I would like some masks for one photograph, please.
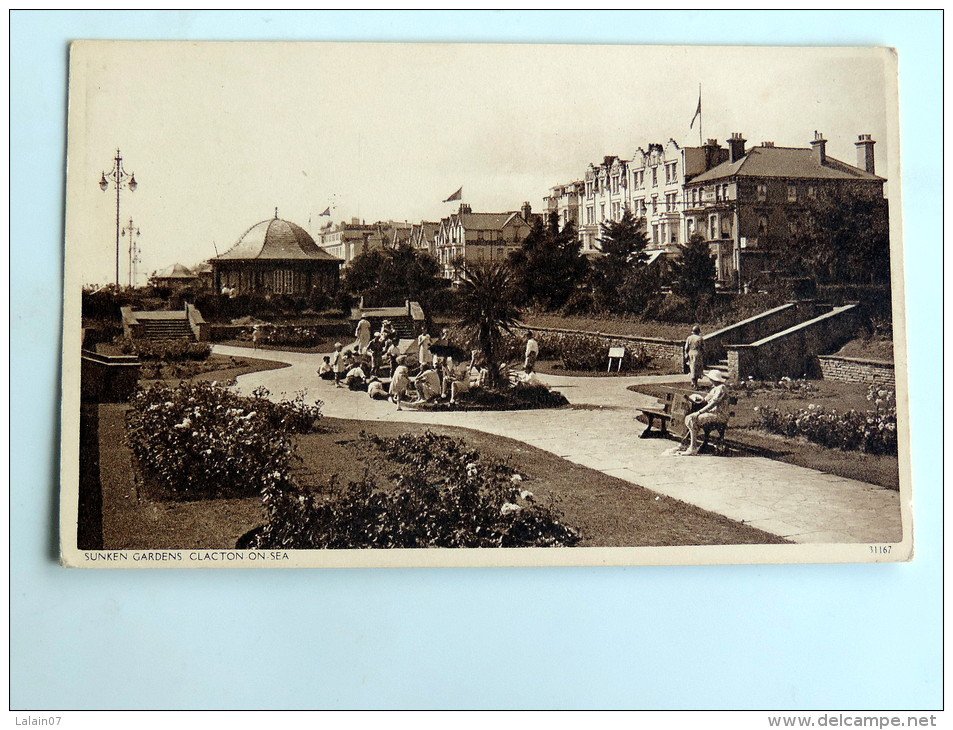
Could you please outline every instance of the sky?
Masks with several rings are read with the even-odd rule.
[[[722,141],[740,131],[751,146],[768,139],[779,146],[808,146],[816,129],[825,135],[828,155],[855,165],[857,134],[873,135],[878,173],[886,176],[892,130],[886,95],[887,52],[879,49],[682,47],[560,45],[108,42],[74,43],[71,51],[67,194],[68,240],[85,284],[114,281],[116,216],[114,187],[103,193],[97,184],[120,148],[126,171],[136,175],[137,191],[121,191],[121,226],[133,221],[141,250],[138,284],[154,271],[179,263],[191,266],[228,249],[254,224],[278,215],[316,234],[328,218],[319,216],[330,205],[333,220],[440,220],[459,204],[440,202],[459,188],[474,211],[514,211],[526,200],[538,211],[550,187],[584,177],[586,166],[610,154],[630,159],[636,149],[672,138],[683,146],[698,145],[698,123],[689,129],[701,86],[703,135]],[[127,283],[126,238],[122,237],[121,281]]]

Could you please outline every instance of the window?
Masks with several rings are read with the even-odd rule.
[[[768,231],[768,217],[764,214],[759,215],[758,230],[758,235],[761,236],[766,235]]]
[[[796,185],[792,184],[788,184],[787,189],[787,198],[788,202],[797,202],[797,190]]]
[[[676,193],[670,193],[666,195],[666,211],[671,212],[675,211],[677,206]]]
[[[717,239],[717,216],[713,215],[709,217],[709,239]]]
[[[658,169],[657,165],[652,167],[652,183],[653,187],[658,187]]]
[[[658,211],[658,200],[657,196],[653,196],[652,199],[652,214],[653,216],[657,215]]]
[[[586,196],[590,198],[593,197],[593,182],[591,181],[587,181],[586,184]]]
[[[621,207],[619,202],[613,202],[612,205],[612,214],[613,220],[620,220],[620,207]]]
[[[767,194],[767,185],[763,184],[757,184],[757,200],[762,202],[766,200]]]
[[[798,222],[796,218],[792,218],[788,220],[788,226],[789,234],[793,235],[797,235],[799,229]]]
[[[600,205],[600,221],[604,221],[606,218],[606,207],[604,203],[603,203],[601,204]]]
[[[724,184],[722,187],[722,199],[723,201],[727,201],[729,199],[728,194],[728,184]]]
[[[619,190],[619,176],[615,174],[612,178],[612,193],[618,194]]]
[[[677,167],[677,162],[673,162],[671,165],[671,171],[672,183],[677,182],[678,178]]]
[[[592,206],[587,206],[586,211],[586,220],[587,224],[594,224],[594,210]]]
[[[807,187],[807,197],[811,199],[815,199],[816,197],[816,187],[812,185]]]
[[[721,186],[716,185],[714,188],[714,198],[717,203],[721,200]]]
[[[652,242],[656,245],[659,241],[659,228],[658,224],[652,224]]]

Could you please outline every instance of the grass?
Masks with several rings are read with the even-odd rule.
[[[691,331],[691,325],[642,319],[634,315],[568,316],[548,313],[546,314],[527,314],[521,319],[526,325],[559,329],[569,329],[590,332],[599,332],[608,334],[658,338],[668,340],[683,341]]]
[[[571,370],[563,368],[561,361],[541,360],[536,362],[536,369],[538,373],[562,376],[607,377],[627,377],[647,375],[665,375],[682,373],[682,368],[677,364],[665,359],[653,359],[645,368],[634,370],[626,370],[616,371],[614,366],[610,372],[603,369],[594,370]]]
[[[314,344],[307,346],[283,345],[274,345],[262,344],[258,346],[258,350],[267,350],[292,352],[313,354],[330,353],[334,348],[334,344],[339,341],[346,347],[348,347],[353,344],[353,338],[337,338],[331,337],[317,340]],[[250,350],[254,349],[252,343],[248,340],[231,339],[231,340],[216,341],[216,344],[229,346],[246,348]]]
[[[883,361],[892,363],[894,358],[893,343],[891,339],[882,337],[871,337],[854,339],[843,346],[836,354],[840,356]]]
[[[336,473],[341,484],[362,478],[366,473],[388,475],[402,468],[384,458],[377,449],[367,448],[360,440],[361,430],[384,437],[429,430],[463,438],[487,458],[508,459],[512,466],[528,476],[525,486],[540,500],[556,499],[567,523],[581,531],[583,546],[656,546],[785,543],[783,539],[710,512],[564,460],[552,454],[506,438],[464,429],[405,423],[367,422],[324,418],[322,432],[295,437],[301,460],[295,472],[296,481],[325,490],[327,478]],[[242,534],[261,524],[265,518],[258,498],[174,502],[149,500],[134,478],[134,461],[123,437],[126,405],[102,405],[101,445],[104,549],[231,549]]]
[[[186,380],[195,381],[228,381],[245,374],[288,367],[288,363],[254,358],[246,360],[224,355],[212,354],[206,360],[176,363],[162,363],[158,377],[144,378],[139,382],[145,386],[159,382],[174,386]]]
[[[762,389],[749,394],[740,389],[731,390],[739,402],[733,408],[735,415],[729,425],[727,439],[758,454],[780,461],[896,490],[900,489],[898,457],[827,448],[810,442],[803,438],[791,438],[762,431],[759,427],[760,419],[753,409],[758,406],[770,406],[792,411],[814,404],[843,411],[854,409],[862,411],[870,409],[871,405],[866,399],[867,385],[819,380],[810,382],[818,389],[813,393],[790,393],[783,391]],[[657,387],[636,385],[628,389],[659,397],[672,387]]]

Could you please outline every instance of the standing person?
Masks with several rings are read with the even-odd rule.
[[[367,349],[370,357],[370,369],[372,375],[378,375],[382,364],[382,359],[385,347],[385,341],[379,332],[377,336],[373,337],[370,342]]]
[[[395,336],[390,342],[389,346],[387,347],[386,354],[389,360],[390,365],[390,369],[392,376],[395,371],[398,364],[397,361],[401,355],[399,347],[399,341]]]
[[[699,377],[704,367],[704,339],[701,335],[701,327],[697,324],[692,327],[692,332],[688,337],[685,342],[683,350],[685,359],[687,363],[691,379],[692,388],[697,390]]]
[[[365,354],[368,346],[371,340],[371,336],[372,326],[369,320],[362,316],[355,329],[356,346],[358,354]]]
[[[687,449],[680,449],[675,452],[679,455],[690,456],[698,455],[699,445],[698,433],[704,425],[711,423],[726,422],[729,416],[730,401],[726,375],[720,371],[712,370],[704,373],[711,382],[712,386],[709,392],[704,397],[704,406],[697,411],[691,413],[685,417],[685,424],[690,436],[690,442]],[[702,398],[700,396],[692,394],[694,398]]]
[[[259,349],[260,343],[261,345],[262,334],[260,325],[256,324],[253,326],[252,337],[253,349],[255,350]]]
[[[539,345],[532,332],[533,331],[527,331],[527,340],[525,352],[524,369],[534,370],[539,353]]]
[[[346,367],[344,355],[342,350],[343,344],[337,341],[334,346],[334,351],[331,356],[331,365],[334,373],[335,387],[341,387],[341,379]]]
[[[401,405],[401,399],[406,393],[410,383],[408,369],[405,363],[406,359],[404,355],[396,357],[396,367],[393,373],[390,386],[390,395],[392,399],[396,404],[398,410],[402,410]]]
[[[418,360],[421,367],[428,363],[432,364],[433,358],[431,352],[432,339],[426,331],[417,338],[418,350]]]

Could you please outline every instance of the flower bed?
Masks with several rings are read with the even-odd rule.
[[[211,353],[211,345],[206,342],[196,342],[185,338],[165,341],[156,341],[145,339],[132,339],[125,337],[119,337],[114,341],[118,348],[123,354],[134,354],[144,361],[160,361],[173,362],[205,360]]]
[[[862,412],[854,409],[841,413],[834,409],[826,409],[813,404],[793,412],[784,412],[777,408],[765,407],[756,408],[763,430],[791,437],[802,436],[815,443],[831,448],[860,451],[873,454],[897,455],[897,416],[895,395],[894,391],[871,387],[866,398],[875,405],[875,409]]]
[[[818,387],[808,379],[802,378],[793,379],[786,376],[777,381],[770,381],[756,380],[751,376],[739,383],[735,391],[740,394],[751,395],[764,391],[773,391],[782,399],[788,397],[797,398],[818,393]]]
[[[253,495],[273,480],[284,479],[293,458],[291,434],[311,431],[320,416],[320,403],[307,406],[299,394],[294,400],[278,403],[270,401],[264,389],[256,390],[251,397],[243,397],[210,383],[184,383],[175,388],[158,385],[136,392],[128,418],[129,443],[145,474],[170,498],[184,500]]]
[[[362,434],[363,447],[379,449],[389,461],[408,468],[390,476],[383,486],[369,476],[340,490],[332,483],[334,497],[300,488],[289,482],[272,481],[264,488],[264,504],[269,517],[268,523],[249,537],[244,547],[263,549],[475,547],[572,546],[581,540],[576,530],[562,523],[555,504],[539,505],[531,492],[524,488],[524,477],[504,462],[484,460],[478,451],[468,448],[464,441],[428,432],[420,436],[407,435],[386,439]]]
[[[260,325],[258,332],[258,341],[260,345],[277,346],[309,347],[320,341],[328,338],[328,327],[288,326]],[[238,335],[236,339],[253,342],[254,328],[249,326]]]

